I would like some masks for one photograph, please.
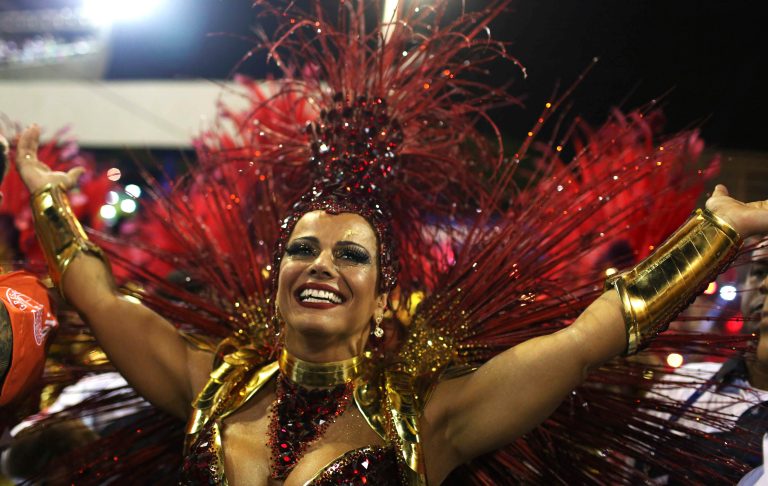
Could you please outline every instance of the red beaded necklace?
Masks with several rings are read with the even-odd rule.
[[[302,361],[290,355],[283,349],[279,362],[281,372],[277,380],[277,397],[271,408],[268,445],[271,451],[271,478],[276,479],[284,479],[296,465],[310,445],[321,437],[329,426],[346,410],[354,389],[354,378],[358,375],[360,367],[360,357],[338,362],[317,364]]]

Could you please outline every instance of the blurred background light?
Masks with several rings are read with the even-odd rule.
[[[117,22],[134,21],[147,17],[154,12],[160,7],[162,0],[83,0],[82,11],[83,16],[90,20],[94,25],[107,26]]]
[[[667,357],[666,361],[669,366],[674,368],[678,368],[679,367],[683,364],[684,360],[683,356],[677,353],[670,353]]]
[[[121,173],[120,169],[115,167],[113,167],[107,170],[107,178],[111,181],[116,181],[120,179],[122,174]]]
[[[718,288],[717,284],[715,281],[711,281],[707,287],[704,292],[705,295],[712,295],[716,293]]]
[[[737,294],[737,289],[732,285],[723,285],[720,289],[720,297],[727,301],[732,301],[736,298]]]
[[[136,210],[137,206],[136,202],[132,199],[125,199],[120,202],[120,207],[121,211],[128,214],[132,213]]]
[[[140,187],[138,185],[134,184],[128,184],[125,188],[125,193],[134,198],[138,198],[140,197],[142,192]]]
[[[726,332],[734,334],[739,333],[742,331],[744,323],[742,319],[731,319],[726,322],[725,326]]]
[[[99,213],[102,218],[109,221],[114,219],[117,215],[117,211],[115,207],[111,205],[107,204],[101,207]]]

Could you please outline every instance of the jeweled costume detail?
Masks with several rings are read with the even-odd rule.
[[[225,358],[197,400],[195,417],[189,424],[182,475],[182,484],[227,484],[221,442],[221,420],[241,407],[263,387],[274,379],[278,380],[278,401],[273,406],[269,441],[274,454],[272,475],[276,479],[285,479],[306,448],[319,438],[332,417],[341,413],[350,399],[353,386],[366,391],[371,385],[360,376],[363,364],[359,358],[336,363],[315,365],[302,362],[282,351],[279,362],[253,368],[235,357]],[[399,485],[410,473],[401,471],[396,445],[389,443],[384,446],[372,445],[349,451],[327,465],[317,474],[310,484],[368,484]],[[354,394],[358,407],[369,422],[379,420],[379,425],[384,426],[381,417],[390,415],[381,402],[375,403],[370,400],[371,393],[363,391]],[[293,382],[291,378],[325,388],[301,389],[302,385]],[[365,408],[360,403],[368,397]],[[406,444],[409,438],[403,437]]]
[[[300,459],[307,448],[322,436],[325,431],[346,409],[351,398],[355,380],[359,374],[362,360],[358,357],[338,363],[325,363],[318,365],[301,361],[289,355],[284,348],[279,359],[280,373],[277,378],[277,397],[270,412],[269,445],[272,452],[271,463],[273,479],[284,479]]]

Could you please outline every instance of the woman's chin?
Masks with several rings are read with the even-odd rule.
[[[290,327],[294,332],[304,337],[323,338],[328,338],[335,335],[343,334],[339,328],[332,323],[326,322],[321,319],[311,319],[303,320],[304,319],[294,322]]]

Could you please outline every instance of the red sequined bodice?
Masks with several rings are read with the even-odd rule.
[[[311,481],[307,484],[312,486],[353,485],[401,486],[395,448],[383,446],[368,446],[347,452],[328,465]],[[181,485],[222,485],[227,484],[221,453],[219,429],[217,421],[210,421],[199,434],[184,459],[181,477]]]

